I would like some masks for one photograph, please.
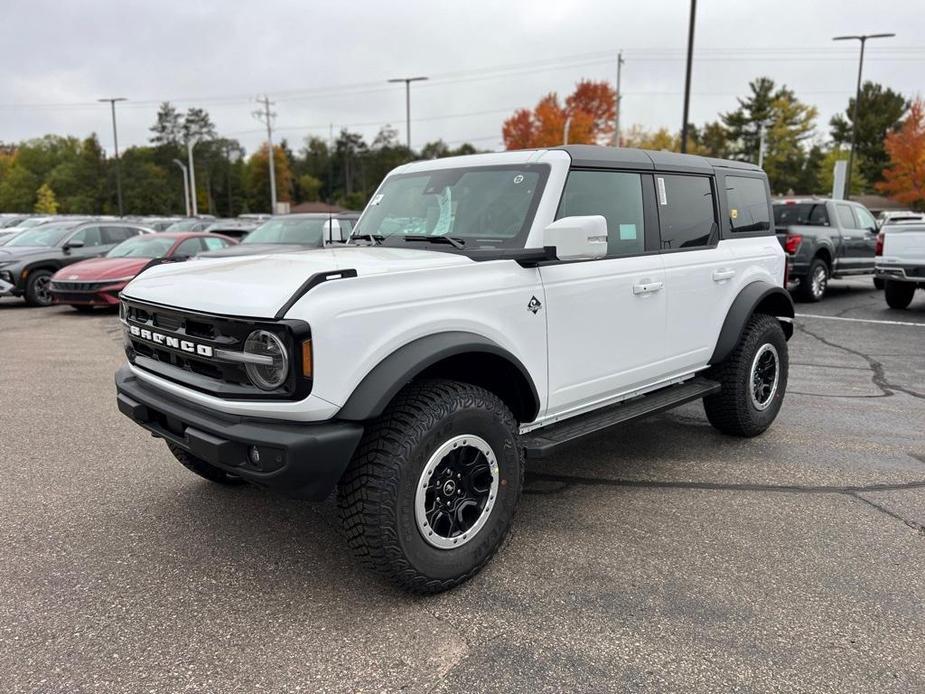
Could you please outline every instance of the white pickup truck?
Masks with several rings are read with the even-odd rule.
[[[784,288],[785,255],[775,236],[766,174],[753,165],[677,154],[581,145],[557,149],[486,154],[405,164],[388,175],[370,201],[347,245],[292,253],[223,258],[151,268],[132,281],[122,293],[121,311],[128,362],[116,375],[119,410],[164,441],[179,462],[203,478],[222,484],[247,482],[305,499],[323,499],[336,488],[347,541],[364,562],[413,592],[437,592],[466,581],[488,561],[507,533],[522,487],[525,458],[544,457],[585,435],[699,399],[711,424],[731,436],[756,436],[774,422],[786,391],[793,304]]]
[[[916,288],[925,289],[925,222],[886,223],[878,235],[876,253],[876,276],[885,280],[884,292],[887,303],[891,308],[904,309],[908,307],[913,298]]]

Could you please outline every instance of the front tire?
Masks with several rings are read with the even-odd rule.
[[[821,301],[825,294],[830,274],[828,265],[823,259],[816,257],[811,263],[807,275],[801,278],[797,292],[799,298],[804,301],[811,302],[816,302]]]
[[[894,309],[906,309],[912,301],[916,287],[915,283],[890,280],[886,280],[884,295],[888,306]]]
[[[720,382],[722,387],[719,393],[704,398],[704,408],[708,419],[715,428],[724,433],[744,437],[752,437],[762,433],[770,426],[779,412],[786,390],[788,375],[788,350],[786,338],[777,317],[764,314],[756,314],[749,320],[735,349],[723,362],[712,369],[711,376]]]
[[[178,461],[186,468],[195,474],[214,483],[230,486],[234,486],[244,484],[244,480],[237,476],[231,474],[193,455],[172,443],[168,442],[168,447],[170,451]]]
[[[50,281],[52,276],[52,272],[45,270],[36,270],[29,275],[27,279],[24,294],[25,302],[31,306],[40,307],[45,307],[52,304],[52,297],[49,291]]]
[[[349,545],[366,565],[412,593],[434,593],[454,588],[479,572],[499,548],[510,527],[523,484],[523,454],[517,438],[517,421],[501,400],[485,389],[455,381],[431,380],[410,384],[396,397],[382,416],[369,426],[338,488],[338,507]]]

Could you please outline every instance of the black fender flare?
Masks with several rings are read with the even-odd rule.
[[[21,288],[25,289],[26,283],[28,276],[37,271],[43,270],[48,271],[54,274],[65,266],[59,260],[47,259],[36,260],[24,263],[20,272],[17,285],[22,285]],[[26,280],[21,279],[23,273],[26,273]]]
[[[505,360],[519,371],[532,393],[533,417],[525,421],[531,421],[538,414],[540,402],[538,392],[531,376],[520,360],[495,342],[478,334],[461,331],[449,331],[419,338],[397,349],[375,366],[361,381],[335,416],[339,419],[353,421],[364,421],[380,416],[388,404],[403,387],[428,368],[447,358],[468,353],[490,354]]]
[[[760,306],[762,311],[781,318],[794,319],[794,307],[792,298],[786,290],[767,281],[758,280],[747,285],[740,291],[728,311],[709,363],[713,365],[723,361],[736,346],[748,321]],[[781,321],[787,340],[789,340],[793,332],[793,325],[788,321]]]

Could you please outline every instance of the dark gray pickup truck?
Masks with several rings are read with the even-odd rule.
[[[790,280],[798,282],[797,293],[800,298],[809,301],[818,301],[823,298],[829,279],[863,275],[873,276],[876,240],[878,229],[873,215],[861,204],[849,201],[818,198],[781,200],[773,203],[774,218],[778,238],[788,256],[788,271]]]

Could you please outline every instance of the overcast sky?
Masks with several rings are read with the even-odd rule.
[[[98,97],[127,97],[118,112],[120,147],[146,143],[159,101],[207,108],[222,135],[236,137],[252,152],[265,135],[253,115],[255,95],[266,92],[276,103],[276,128],[297,150],[308,133],[328,137],[329,128],[347,126],[371,139],[382,124],[393,124],[404,137],[404,85],[386,84],[387,78],[426,75],[431,81],[412,85],[412,146],[440,138],[454,145],[467,140],[484,149],[501,148],[501,123],[516,107],[530,107],[547,91],[566,95],[580,78],[615,80],[617,49],[624,49],[623,125],[680,128],[689,0],[532,0],[418,0],[317,2],[276,0],[108,0],[5,0],[0,25],[0,141],[10,142],[51,133],[85,136],[96,131],[107,151],[113,145],[108,105],[94,103]],[[733,108],[753,77],[766,75],[793,88],[799,98],[819,107],[818,133],[825,138],[829,116],[844,108],[855,87],[858,46],[829,40],[839,34],[895,32],[898,37],[870,43],[863,75],[911,96],[925,93],[925,17],[922,0],[777,0],[699,0],[690,120],[699,124]]]

